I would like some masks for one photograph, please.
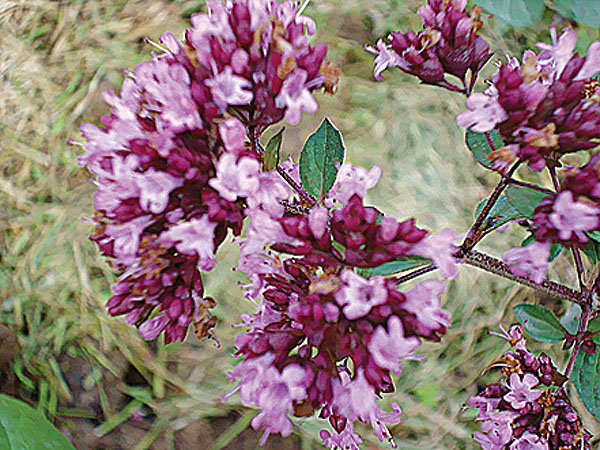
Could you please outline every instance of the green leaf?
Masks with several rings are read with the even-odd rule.
[[[430,259],[418,256],[411,256],[407,257],[403,257],[391,262],[389,262],[373,268],[365,268],[359,269],[360,275],[367,278],[378,275],[382,276],[386,276],[416,268],[433,263]]]
[[[582,312],[581,307],[577,304],[573,304],[560,319],[560,322],[563,326],[570,334],[574,335],[577,333]]]
[[[549,257],[549,261],[551,262],[558,257],[564,248],[562,245],[555,243],[556,244],[551,244]],[[533,234],[529,236],[521,243],[522,248],[530,244],[535,241],[535,238]]]
[[[531,25],[539,21],[542,17],[545,7],[543,0],[478,0],[476,3],[490,13],[511,25],[517,27],[523,27]]]
[[[580,397],[588,411],[593,414],[596,418],[600,418],[600,351],[596,351],[593,355],[580,350],[577,355],[571,376],[571,379]]]
[[[593,27],[600,27],[600,2],[597,0],[553,0],[553,8],[563,16]]]
[[[492,168],[492,161],[487,157],[493,150],[489,144],[486,135],[483,133],[478,133],[467,129],[465,136],[465,142],[470,151],[472,152],[476,160],[486,168]],[[501,149],[504,145],[502,138],[496,130],[491,130],[490,135],[496,149]]]
[[[513,185],[511,185],[506,188],[505,193],[509,203],[520,213],[527,218],[532,219],[534,210],[543,198],[547,197],[546,193],[528,187]]]
[[[594,230],[596,231],[590,231],[585,233],[588,237],[596,241],[596,242],[600,242],[600,231]]]
[[[593,264],[597,264],[600,260],[600,242],[596,241],[597,240],[590,239],[585,244],[582,250],[584,254],[588,257]]]
[[[280,159],[280,151],[282,143],[283,134],[286,127],[282,127],[280,131],[273,135],[266,145],[263,157],[263,167],[265,171],[269,171],[275,169],[279,163]]]
[[[600,316],[598,316],[591,320],[588,324],[587,331],[594,332],[596,332],[600,331]],[[600,345],[600,333],[592,337],[592,340],[598,345]]]
[[[335,181],[338,170],[343,161],[345,152],[342,136],[338,129],[332,124],[328,118],[325,118],[319,127],[307,140],[301,153],[299,166],[300,174],[303,186],[307,192],[318,199],[322,199],[332,187]]]
[[[523,217],[507,200],[506,196],[501,195],[488,214],[486,218],[482,229],[486,231],[495,229],[513,220]],[[475,212],[475,217],[478,217],[488,199],[486,198],[481,201],[477,206]]]
[[[42,413],[23,402],[8,395],[0,394],[0,448],[4,450],[76,450],[65,436],[56,429],[45,417]]]
[[[553,312],[543,306],[530,304],[520,304],[513,307],[513,310],[527,332],[536,340],[544,342],[558,342],[564,339],[565,330]]]

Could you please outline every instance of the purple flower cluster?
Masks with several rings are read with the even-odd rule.
[[[204,298],[201,271],[209,271],[215,266],[215,253],[230,229],[235,236],[241,234],[243,217],[251,211],[271,211],[280,207],[279,198],[288,197],[287,189],[274,174],[261,172],[260,155],[246,140],[247,130],[252,141],[269,125],[284,118],[291,123],[298,123],[302,110],[313,113],[318,105],[310,93],[319,87],[333,93],[339,70],[324,59],[328,46],[322,43],[311,46],[306,35],[315,32],[312,20],[297,13],[298,5],[294,1],[260,0],[241,0],[232,2],[209,1],[209,13],[192,16],[193,29],[188,29],[182,44],[170,33],[165,33],[156,46],[163,52],[138,66],[126,77],[119,96],[109,90],[102,97],[111,107],[111,114],[102,118],[102,128],[85,122],[81,127],[85,142],[79,143],[86,151],[78,160],[94,175],[97,191],[94,195],[95,229],[91,238],[121,274],[113,289],[115,294],[107,304],[111,315],[125,314],[127,323],[138,325],[141,336],[151,340],[164,331],[165,343],[183,339],[193,322],[200,336],[206,336],[215,321],[207,310],[215,305],[212,299]]]
[[[539,285],[544,279],[549,264],[550,247],[552,243],[557,243],[567,247],[582,247],[589,239],[586,233],[600,229],[600,153],[595,153],[584,167],[569,167],[557,193],[549,195],[538,204],[534,211],[531,225],[534,231],[534,236],[536,240],[527,246],[514,248],[506,252],[503,257],[515,275],[527,277]]]
[[[570,168],[561,183],[558,193],[545,198],[537,207],[534,212],[533,218],[535,229],[536,240],[556,242],[566,245],[573,245],[582,246],[588,239],[584,232],[597,230],[600,226],[600,177],[599,173],[600,165],[600,153],[596,153],[591,157],[589,162],[582,168]]]
[[[556,369],[547,354],[536,356],[527,349],[521,326],[515,326],[499,335],[506,338],[514,349],[502,355],[502,372],[506,378],[499,383],[488,385],[479,395],[469,397],[467,407],[479,409],[476,420],[481,421],[481,432],[475,432],[475,440],[480,443],[483,450],[565,450],[590,449],[590,434],[584,428],[578,415],[571,405],[562,387],[566,379]]]
[[[454,258],[456,234],[447,230],[433,237],[415,227],[412,220],[401,222],[363,204],[363,200],[356,191],[344,205],[331,211],[321,206],[313,207],[307,215],[295,215],[288,211],[278,217],[259,217],[273,238],[281,239],[270,246],[270,252],[246,252],[248,244],[255,249],[257,244],[247,237],[242,244],[242,258],[237,268],[246,273],[252,282],[246,287],[246,295],[256,303],[258,308],[254,314],[243,314],[243,324],[249,330],[236,336],[237,354],[245,357],[228,376],[240,382],[231,393],[239,391],[243,405],[262,410],[253,418],[252,427],[265,430],[262,442],[272,433],[290,434],[292,425],[289,415],[307,416],[319,411],[320,417],[328,419],[333,430],[320,432],[323,442],[331,449],[356,449],[363,439],[354,431],[354,422],[370,423],[380,440],[393,440],[386,426],[400,422],[400,408],[392,402],[392,412],[383,412],[378,403],[380,394],[394,391],[391,374],[401,374],[403,360],[420,358],[414,353],[423,339],[438,341],[450,324],[449,314],[441,309],[440,296],[444,289],[444,282],[435,279],[421,282],[406,292],[399,291],[395,280],[377,276],[366,278],[355,269],[375,266],[405,255],[435,256],[434,261],[445,275],[454,276],[456,270]],[[356,181],[343,172],[336,183],[337,192],[351,192]],[[355,171],[357,175],[366,175],[366,170]]]
[[[472,94],[466,101],[467,110],[458,116],[457,121],[460,126],[478,132],[487,132],[496,128],[500,133],[506,145],[504,153],[527,161],[532,169],[539,170],[546,166],[547,161],[555,161],[566,153],[593,148],[597,145],[596,139],[600,137],[600,107],[598,103],[597,82],[592,77],[600,72],[600,40],[591,44],[586,57],[580,57],[577,53],[573,54],[577,39],[575,32],[566,28],[557,40],[555,27],[551,28],[553,44],[539,43],[540,53],[528,49],[523,55],[522,62],[515,58],[501,64],[494,76],[490,87],[483,93]]]
[[[390,34],[388,44],[381,38],[374,47],[365,47],[369,51],[376,54],[374,75],[376,79],[381,80],[381,73],[389,67],[397,67],[409,74],[416,76],[424,83],[442,86],[455,90],[461,89],[451,84],[445,79],[445,74],[453,75],[462,81],[463,88],[467,89],[466,72],[471,71],[470,88],[474,85],[479,71],[491,56],[487,42],[476,33],[482,24],[477,17],[481,8],[474,8],[470,16],[465,12],[466,0],[428,0],[427,4],[420,8],[418,12],[422,20],[424,29],[416,33],[412,31],[405,33],[395,32]]]

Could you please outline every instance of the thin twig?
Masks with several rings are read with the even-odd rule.
[[[436,269],[436,266],[432,264],[425,266],[415,270],[403,276],[399,277],[396,278],[399,284],[409,281],[422,275],[432,271]]]
[[[580,254],[578,248],[572,246],[571,250],[575,261],[578,278],[580,290],[581,294],[588,294],[589,290],[585,284],[583,280],[584,270]]]
[[[277,166],[276,169],[278,174],[296,191],[303,201],[312,207],[317,204],[317,200],[310,194],[305,191],[303,187],[296,182],[281,166]]]
[[[556,191],[558,191],[560,186],[556,172],[556,171],[554,166],[548,166],[549,173],[550,173],[553,184]]]
[[[587,327],[589,316],[591,309],[589,305],[583,307],[583,308],[577,334],[577,339],[574,346],[566,367],[564,372],[564,376],[568,378],[573,369],[574,363],[583,341],[580,337]]]
[[[589,306],[587,299],[587,295],[583,295],[569,287],[549,280],[544,281],[538,285],[527,278],[517,276],[512,273],[508,265],[496,258],[474,250],[472,250],[465,254],[460,252],[457,256],[464,260],[465,263],[472,266],[494,274],[534,289],[537,291],[558,299],[564,299],[583,306]]]
[[[507,178],[508,182],[511,184],[525,187],[545,193],[549,195],[551,195],[555,194],[555,192],[549,189],[544,188],[540,186],[512,178]]]
[[[506,177],[503,177],[488,198],[480,213],[472,225],[461,245],[461,249],[466,253],[470,251],[477,243],[481,239],[480,230],[485,220],[502,193],[508,185],[510,179],[518,167],[521,161],[517,161],[510,169]]]

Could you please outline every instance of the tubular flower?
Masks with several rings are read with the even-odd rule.
[[[209,14],[192,15],[193,27],[186,32],[184,42],[179,42],[172,33],[165,33],[155,45],[161,53],[138,65],[126,78],[118,95],[109,90],[102,95],[111,108],[111,114],[103,117],[101,127],[86,122],[81,127],[85,142],[74,142],[87,150],[78,159],[95,176],[94,219],[95,229],[91,237],[120,273],[107,306],[111,315],[125,314],[127,322],[138,326],[141,336],[151,340],[164,331],[165,342],[183,339],[192,323],[200,336],[206,336],[215,322],[208,310],[216,305],[212,299],[203,297],[202,272],[214,268],[216,251],[230,229],[235,236],[241,233],[244,216],[259,213],[278,216],[284,213],[280,201],[290,195],[277,174],[260,172],[260,156],[246,144],[248,127],[253,130],[252,139],[266,127],[284,117],[292,123],[297,123],[302,109],[313,113],[317,106],[311,92],[320,88],[332,93],[338,78],[336,68],[325,60],[326,44],[309,45],[307,34],[315,33],[312,20],[297,13],[298,4],[292,1],[260,0],[241,0],[225,3],[209,1]]]
[[[466,72],[471,71],[470,85],[472,87],[480,70],[491,56],[487,42],[476,33],[482,24],[477,17],[481,8],[474,8],[470,15],[465,12],[466,1],[460,0],[428,0],[427,4],[418,9],[425,29],[418,32],[409,31],[405,33],[395,32],[390,34],[388,44],[382,38],[377,42],[376,47],[366,47],[367,51],[376,54],[374,75],[376,79],[382,80],[381,72],[390,67],[397,67],[409,74],[416,76],[424,83],[460,89],[449,84],[445,78],[445,73],[459,78],[466,90],[467,85]]]
[[[469,397],[467,408],[478,408],[478,414],[476,420],[481,422],[481,432],[475,432],[475,440],[481,444],[482,449],[509,450],[533,449],[538,450],[565,450],[590,449],[590,433],[586,431],[566,395],[562,385],[567,379],[559,373],[547,355],[543,353],[537,356],[527,350],[521,327],[514,325],[509,332],[502,335],[495,333],[508,339],[514,349],[502,355],[502,372],[506,379],[497,384],[488,385],[479,395]]]
[[[589,240],[586,233],[600,229],[600,180],[597,170],[599,162],[600,154],[595,153],[584,167],[568,169],[565,177],[562,181],[558,193],[544,198],[534,211],[533,217],[534,233],[536,240],[560,243],[566,246],[574,245],[580,247]]]
[[[556,160],[564,154],[595,147],[600,136],[600,108],[598,104],[597,81],[592,78],[600,71],[600,40],[591,44],[586,56],[580,57],[577,53],[573,54],[577,38],[575,32],[567,28],[557,39],[554,25],[551,29],[553,44],[539,43],[540,53],[528,49],[520,62],[515,58],[501,65],[493,77],[491,86],[483,93],[472,94],[467,100],[467,109],[456,118],[459,126],[479,132],[485,132],[497,128],[507,146],[516,146],[516,156],[528,162],[531,168],[539,170],[546,166],[546,160]]]
[[[403,255],[412,255],[428,233],[415,227],[412,221],[401,222],[363,205],[363,199],[355,192],[347,204],[331,211],[321,206],[314,206],[308,214],[300,215],[288,211],[280,216],[264,214],[260,219],[280,226],[269,231],[270,239],[258,242],[252,255],[248,254],[238,268],[247,274],[251,282],[246,287],[246,296],[255,299],[257,312],[242,315],[242,325],[248,329],[236,336],[237,355],[245,357],[229,375],[230,380],[240,380],[234,391],[239,391],[243,402],[261,410],[252,422],[253,427],[271,433],[289,434],[289,415],[309,416],[316,412],[329,421],[332,431],[323,430],[319,436],[330,449],[357,448],[363,439],[353,430],[355,422],[369,423],[380,440],[388,440],[395,446],[387,425],[400,422],[400,408],[393,402],[391,411],[383,411],[377,402],[381,394],[394,391],[391,374],[401,374],[404,360],[420,358],[415,353],[423,339],[438,341],[450,324],[449,314],[441,309],[440,297],[446,283],[438,280],[423,281],[405,293],[398,291],[397,281],[379,276],[366,277],[356,267],[374,267]],[[278,380],[292,370],[297,374],[295,388]],[[452,244],[439,242],[441,253],[451,249]],[[278,383],[277,396],[269,381],[272,377]],[[273,242],[267,251],[263,242]],[[250,226],[260,218],[252,216]]]

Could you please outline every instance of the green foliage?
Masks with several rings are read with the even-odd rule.
[[[266,145],[263,157],[263,167],[265,171],[268,171],[276,168],[279,163],[280,159],[280,153],[282,142],[283,134],[286,127],[282,127],[280,131],[279,131],[273,136],[271,138]]]
[[[597,0],[553,0],[553,9],[565,17],[583,23],[592,27],[600,27],[600,2]]]
[[[299,164],[300,175],[303,186],[308,193],[319,199],[323,199],[334,183],[338,170],[344,159],[345,149],[341,134],[328,118],[325,118],[319,127],[307,140],[301,152]]]
[[[22,401],[0,393],[0,447],[4,450],[75,450],[71,443],[50,423],[40,411],[33,408]]]
[[[525,27],[533,25],[540,21],[547,7],[555,11],[564,17],[587,25],[591,27],[600,27],[600,3],[596,0],[554,0],[550,3],[543,0],[479,0],[475,2],[487,11],[512,26],[517,27]]]
[[[600,418],[600,351],[596,351],[593,355],[582,351],[578,351],[573,370],[571,375],[571,379],[579,395],[585,406],[595,417]]]
[[[543,192],[523,186],[511,185],[505,190],[505,194],[510,204],[520,213],[527,218],[531,219],[536,206],[548,195]]]
[[[418,256],[410,256],[408,257],[404,257],[388,263],[386,263],[374,268],[359,269],[359,273],[364,277],[369,277],[378,275],[385,276],[417,268],[432,263],[430,259]]]
[[[589,239],[585,244],[582,250],[584,254],[588,257],[593,264],[597,264],[600,260],[600,242],[593,239]]]
[[[581,307],[577,304],[573,304],[560,319],[560,322],[566,330],[570,333],[574,335],[577,333],[582,312]]]
[[[520,304],[513,307],[513,310],[527,332],[536,340],[544,342],[558,342],[564,339],[565,330],[553,312],[543,306],[530,304]]]
[[[468,129],[465,134],[465,142],[470,151],[472,152],[476,160],[482,165],[487,168],[492,168],[492,161],[487,157],[493,150],[489,143],[485,133],[478,133]],[[492,130],[489,134],[496,149],[499,149],[504,146],[502,138],[497,130]]]
[[[597,332],[600,331],[600,316],[598,316],[591,320],[588,324],[587,331],[593,332]],[[600,345],[600,333],[592,337],[593,342],[597,344],[598,345]]]
[[[510,203],[505,195],[501,195],[488,214],[484,222],[482,230],[486,231],[490,231],[499,227],[513,220],[523,217]],[[488,199],[486,198],[481,201],[477,206],[475,212],[475,217],[479,216]]]
[[[511,25],[517,27],[524,27],[535,24],[542,18],[545,7],[543,0],[478,0],[477,4],[484,8],[488,12],[496,16]]]

